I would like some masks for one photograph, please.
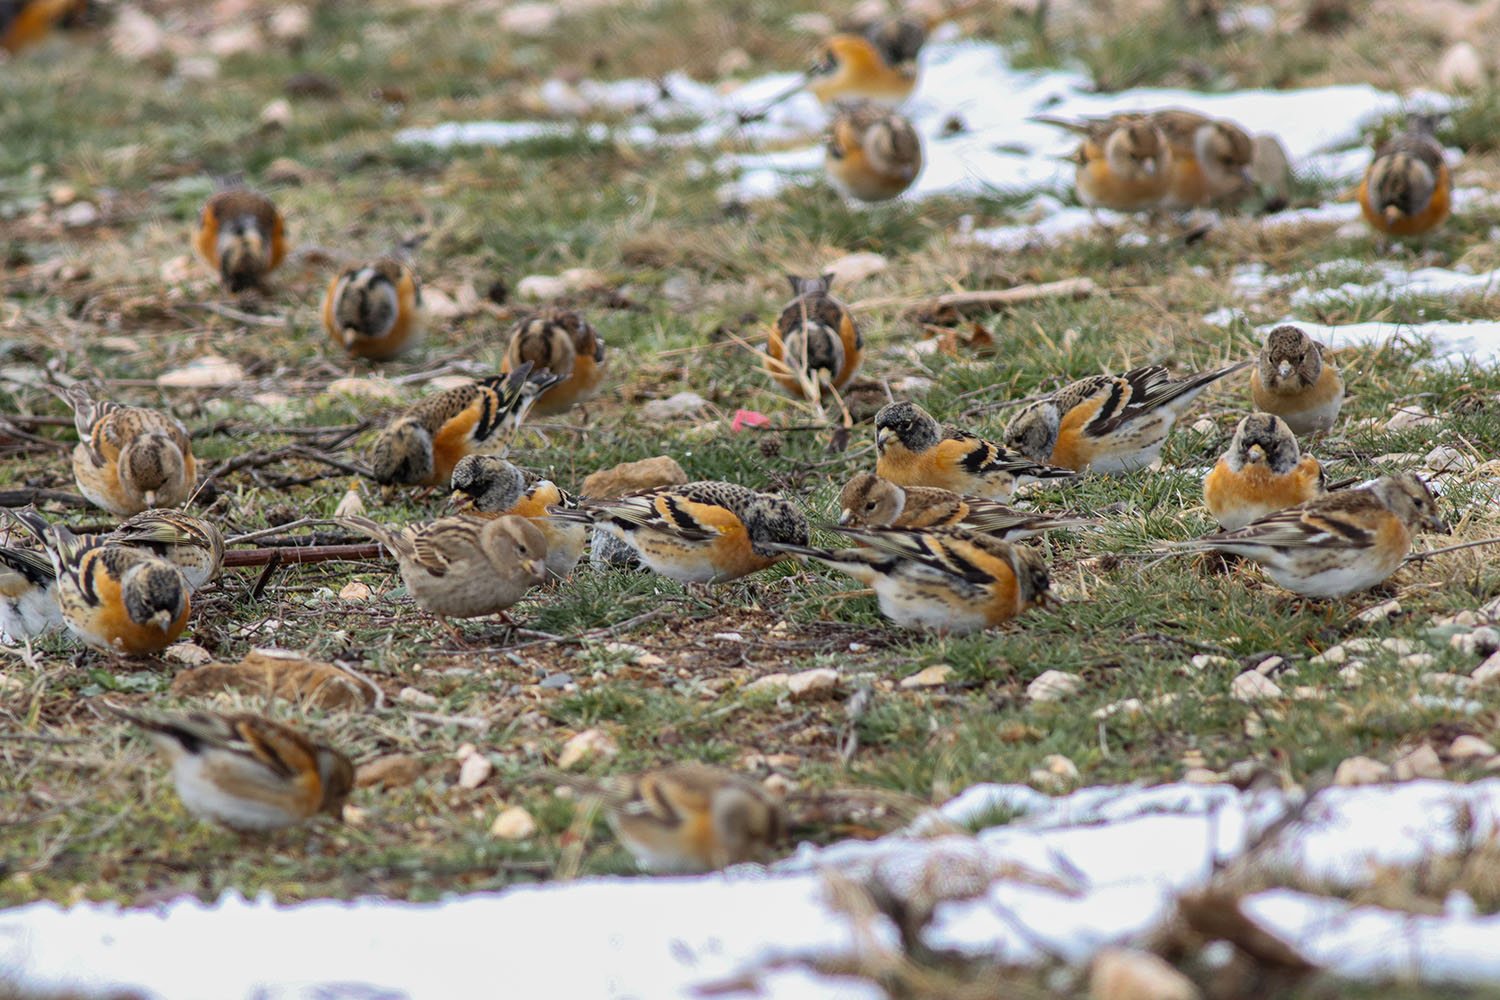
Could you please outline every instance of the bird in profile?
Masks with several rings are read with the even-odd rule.
[[[838,522],[841,526],[922,528],[955,526],[994,535],[1005,541],[1017,541],[1048,531],[1066,527],[1089,526],[1098,523],[1088,519],[1018,510],[990,500],[962,495],[940,488],[916,486],[901,487],[871,472],[860,472],[844,486],[839,499],[840,511]]]
[[[570,508],[577,506],[577,500],[547,479],[531,480],[510,462],[492,455],[470,455],[459,461],[452,475],[452,509],[457,513],[489,519],[505,515],[523,516],[536,525],[547,541],[546,567],[553,578],[564,579],[571,575],[579,560],[588,535],[587,525],[561,521],[546,513],[551,506]]]
[[[875,474],[901,487],[934,487],[997,502],[1008,502],[1020,486],[1029,481],[1070,477],[1074,471],[1040,461],[951,425],[941,425],[926,411],[912,401],[897,401],[882,408],[874,417],[878,457]]]
[[[1172,150],[1160,128],[1147,115],[1121,115],[1102,118],[1086,118],[1075,121],[1040,115],[1032,120],[1065,128],[1082,136],[1079,147],[1070,159],[1075,165],[1075,188],[1080,202],[1086,206],[1125,212],[1153,211],[1161,207],[1168,194],[1172,179]]]

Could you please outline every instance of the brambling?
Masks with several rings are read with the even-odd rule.
[[[93,400],[82,383],[75,383],[66,389],[80,439],[71,459],[79,491],[94,505],[119,516],[129,516],[153,507],[175,506],[188,500],[196,484],[196,465],[187,431],[179,421],[158,411]]]
[[[921,486],[902,487],[869,472],[860,472],[846,484],[840,495],[840,525],[855,527],[876,527],[923,528],[956,526],[995,536],[1005,541],[1017,541],[1054,529],[1095,524],[1087,519],[1022,511],[985,499],[964,496],[947,490]]]
[[[344,806],[354,786],[354,765],[344,754],[324,744],[316,743],[287,725],[254,715],[195,712],[179,717],[129,712],[105,701],[101,703],[109,712],[141,728],[171,765],[175,787],[183,806],[193,815],[242,832],[266,832],[303,823],[322,813],[341,820]]]
[[[26,642],[64,624],[57,596],[57,575],[47,554],[38,550],[7,546],[0,548],[0,632],[13,639]]]
[[[814,66],[808,71],[807,86],[825,107],[832,107],[839,101],[858,100],[895,105],[905,100],[915,88],[920,50],[927,38],[929,27],[925,20],[913,17],[900,17],[875,22],[862,33],[841,33],[829,38],[819,50]]]
[[[268,274],[280,265],[286,254],[285,226],[282,216],[270,197],[247,189],[234,189],[217,193],[209,198],[202,209],[194,244],[201,257],[220,275],[223,286],[234,293],[262,287]]]
[[[547,373],[533,373],[529,361],[506,375],[491,376],[477,382],[444,390],[420,400],[383,430],[371,446],[371,466],[376,481],[382,484],[425,485],[447,485],[457,462],[466,455],[503,453],[539,393],[558,381],[558,376]]]
[[[1278,586],[1310,598],[1339,598],[1375,586],[1391,575],[1404,561],[1419,526],[1445,532],[1450,528],[1439,516],[1436,500],[1419,477],[1410,473],[1382,478],[1367,487],[1333,492],[1260,519],[1235,530],[1218,532],[1170,548],[1191,551],[1216,550],[1236,554],[1261,564]]]
[[[1023,481],[1072,476],[1072,471],[1040,462],[955,427],[940,425],[930,414],[911,401],[899,401],[885,405],[875,416],[878,456],[875,474],[901,487],[928,486],[998,502],[1009,501]]]
[[[550,507],[548,513],[562,520],[596,525],[633,549],[643,564],[656,573],[685,584],[723,583],[763,570],[784,558],[783,554],[770,548],[772,541],[806,544],[810,536],[807,520],[789,500],[725,482],[703,481],[637,491],[609,499],[580,498],[575,508]]]
[[[1424,233],[1444,222],[1451,209],[1451,177],[1441,145],[1432,134],[1436,123],[1433,116],[1412,115],[1407,130],[1379,146],[1358,187],[1358,198],[1365,221],[1381,234],[1407,236]]]
[[[4,0],[0,5],[0,49],[13,53],[42,39],[53,26],[84,15],[87,0]]]
[[[1228,449],[1203,479],[1203,494],[1208,510],[1225,531],[1233,530],[1281,510],[1315,499],[1326,491],[1326,475],[1319,462],[1310,455],[1303,455],[1291,430],[1281,418],[1269,413],[1253,413],[1241,419]]]
[[[843,389],[857,372],[863,360],[863,338],[848,307],[829,293],[833,275],[828,272],[814,279],[787,275],[794,298],[780,313],[768,336],[767,355],[771,360],[770,377],[790,395],[804,397],[817,394],[822,386],[829,385],[835,390]]]
[[[1254,141],[1243,129],[1231,122],[1212,119],[1201,114],[1183,109],[1165,109],[1150,113],[1149,117],[1166,138],[1171,154],[1168,189],[1161,206],[1170,210],[1185,210],[1197,207],[1206,207],[1249,192],[1253,185],[1250,169],[1254,158]]]
[[[594,782],[564,774],[553,776],[580,791],[602,800],[613,832],[643,870],[660,874],[696,874],[746,862],[764,863],[782,840],[787,824],[780,804],[755,782],[723,769],[695,762],[682,762],[634,776],[617,776]]]
[[[504,515],[516,515],[526,518],[539,528],[546,541],[546,568],[554,578],[563,579],[570,575],[580,559],[589,532],[585,524],[560,522],[546,513],[551,506],[570,508],[576,505],[576,500],[549,480],[537,480],[528,484],[526,476],[512,464],[498,457],[486,455],[470,455],[459,461],[454,468],[451,484],[456,512],[491,519]]]
[[[130,517],[104,538],[105,543],[143,549],[175,565],[182,574],[192,593],[219,578],[222,573],[225,549],[224,537],[218,527],[205,519],[174,509],[152,509]]]
[[[509,372],[530,361],[535,372],[551,372],[559,381],[539,395],[533,406],[534,412],[541,415],[554,415],[597,397],[605,375],[605,345],[593,326],[576,311],[557,308],[546,308],[523,317],[513,330],[502,365],[502,372]]]
[[[1301,435],[1328,431],[1336,420],[1344,399],[1344,384],[1337,366],[1324,359],[1324,348],[1312,340],[1298,327],[1286,323],[1270,331],[1261,350],[1258,363],[1249,376],[1252,396],[1259,410],[1279,416],[1294,433]]]
[[[775,544],[780,551],[822,562],[874,588],[882,613],[901,628],[925,627],[952,634],[964,634],[1000,624],[1045,600],[1049,586],[1048,571],[1040,551],[1030,546],[1013,545],[992,535],[959,527],[922,528],[834,528],[865,544],[860,548],[826,549],[803,545]]]
[[[825,150],[824,168],[832,183],[854,198],[868,203],[896,198],[912,185],[923,165],[923,152],[919,136],[909,119],[874,104],[862,103],[841,108],[831,122]]]
[[[335,346],[355,356],[376,360],[385,360],[418,343],[425,332],[426,318],[419,281],[409,265],[392,257],[382,257],[371,263],[350,267],[332,279],[326,293],[322,310],[323,325]]]
[[[1174,380],[1163,365],[1148,366],[1117,375],[1096,375],[1070,384],[1021,409],[1005,429],[1004,444],[1033,459],[1074,470],[1113,473],[1145,467],[1155,461],[1176,419],[1204,389],[1213,383],[1255,362],[1247,361]]]
[[[87,645],[109,653],[138,656],[155,654],[177,639],[186,626],[190,605],[187,583],[175,565],[137,548],[108,543],[99,536],[76,536],[62,526],[52,525],[34,511],[10,511],[11,516],[41,541],[50,559],[56,579],[56,597],[65,625]]]
[[[1083,140],[1071,160],[1076,164],[1075,185],[1079,201],[1086,206],[1126,212],[1145,211],[1157,209],[1168,194],[1172,178],[1172,150],[1160,128],[1145,115],[1120,115],[1107,118],[1088,118],[1076,121],[1040,116],[1032,120],[1061,127],[1082,134]]]
[[[468,618],[496,614],[509,621],[504,612],[522,598],[529,588],[546,580],[546,541],[539,528],[523,517],[503,516],[490,520],[455,515],[393,531],[359,515],[336,518],[338,524],[369,536],[384,545],[397,560],[403,582],[418,605],[427,610],[461,647],[469,645],[448,618]]]

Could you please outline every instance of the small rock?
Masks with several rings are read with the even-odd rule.
[[[818,12],[803,12],[792,16],[788,20],[788,25],[792,30],[802,33],[820,37],[832,34],[838,29],[835,22],[829,15]]]
[[[1184,782],[1195,784],[1216,784],[1221,783],[1225,780],[1223,775],[1205,767],[1192,767],[1185,771],[1182,778]]]
[[[886,270],[890,264],[884,256],[871,252],[859,252],[838,258],[825,266],[824,271],[833,275],[833,284],[843,288],[861,281],[870,276]]]
[[[545,35],[553,29],[561,16],[561,9],[554,3],[533,2],[515,4],[502,11],[499,20],[501,28],[514,34],[530,37]]]
[[[438,699],[433,695],[410,686],[406,686],[401,689],[397,696],[398,701],[421,708],[430,708],[438,705]]]
[[[466,789],[474,789],[479,787],[487,781],[493,772],[494,768],[489,758],[482,754],[475,752],[464,758],[461,765],[458,783],[458,787]]]
[[[711,638],[715,640],[727,642],[741,643],[745,642],[744,636],[738,632],[726,631],[712,634]]]
[[[551,673],[543,678],[538,685],[542,690],[562,690],[573,683],[573,676],[567,672]]]
[[[927,667],[915,674],[901,680],[900,687],[904,689],[910,689],[941,686],[947,683],[948,679],[953,674],[953,668],[946,664],[936,664]]]
[[[610,498],[634,490],[687,483],[689,479],[679,463],[669,456],[662,455],[637,461],[624,463],[608,469],[596,471],[584,479],[578,492],[583,496],[599,498]]]
[[[1281,697],[1282,692],[1278,685],[1262,674],[1254,670],[1248,670],[1235,677],[1231,685],[1231,694],[1237,701],[1250,702]]]
[[[78,190],[71,184],[59,184],[53,186],[48,193],[48,199],[55,207],[65,207],[78,200]]]
[[[1076,675],[1053,669],[1049,669],[1036,677],[1027,685],[1026,694],[1028,699],[1037,702],[1052,702],[1062,700],[1074,694],[1082,688],[1083,680]]]
[[[635,661],[635,666],[648,667],[657,667],[666,665],[667,661],[663,658],[655,654],[647,652],[639,656]]]
[[[1500,630],[1487,626],[1481,626],[1470,631],[1453,635],[1449,641],[1450,647],[1469,656],[1487,657],[1500,650]]]
[[[1441,57],[1434,72],[1434,78],[1439,89],[1447,93],[1462,93],[1482,90],[1489,80],[1482,57],[1476,48],[1468,41],[1459,41],[1448,48]]]
[[[76,201],[57,213],[57,219],[65,226],[71,228],[81,228],[96,224],[100,218],[100,213],[97,207],[86,201]]]
[[[535,835],[538,829],[536,822],[527,810],[519,806],[511,806],[501,811],[496,817],[490,829],[491,835],[499,839],[510,841],[518,841],[527,839]]]
[[[1116,715],[1135,716],[1140,714],[1143,709],[1143,702],[1138,698],[1128,698],[1120,701],[1108,704],[1091,712],[1091,718],[1098,720],[1107,719]]]
[[[167,647],[161,654],[163,659],[190,667],[196,667],[210,662],[213,658],[211,653],[202,646],[189,642],[181,642]]]
[[[373,593],[372,589],[366,584],[360,581],[350,581],[337,593],[340,599],[348,602],[361,603],[369,600]]]
[[[1334,645],[1326,649],[1321,653],[1310,658],[1308,662],[1310,666],[1336,666],[1345,663],[1349,658],[1349,653],[1344,645]]]
[[[1341,761],[1337,768],[1333,779],[1335,784],[1346,786],[1379,784],[1388,781],[1391,776],[1391,769],[1388,765],[1366,756],[1355,756]]]
[[[210,81],[218,79],[220,66],[219,61],[211,56],[201,55],[197,56],[185,56],[178,59],[175,65],[175,74],[184,80],[197,81]]]
[[[238,55],[262,52],[266,45],[256,25],[248,23],[228,26],[215,31],[208,35],[204,44],[206,49],[210,54],[219,58],[226,58]]]
[[[341,499],[334,512],[334,517],[346,517],[363,515],[367,510],[357,487],[350,487]]]
[[[789,678],[788,674],[779,672],[764,675],[745,685],[741,690],[747,693],[770,692],[779,692],[786,689]]]
[[[1419,453],[1384,453],[1374,458],[1371,463],[1383,469],[1393,467],[1397,469],[1414,468],[1422,464],[1424,456]]]
[[[1061,778],[1069,780],[1077,780],[1080,775],[1079,769],[1071,759],[1064,755],[1054,753],[1046,755],[1043,759],[1042,765],[1047,771]]]
[[[1474,680],[1470,677],[1460,674],[1433,672],[1428,672],[1420,675],[1419,679],[1425,686],[1461,691],[1471,689],[1475,684]]]
[[[303,185],[316,178],[317,174],[313,169],[289,157],[278,157],[271,162],[261,174],[267,184],[282,185]]]
[[[1419,670],[1429,670],[1438,663],[1438,657],[1430,653],[1420,652],[1407,654],[1398,659],[1398,665],[1405,668]]]
[[[1364,610],[1355,615],[1356,620],[1373,623],[1383,621],[1400,614],[1402,607],[1398,600],[1393,599]]]
[[[300,42],[309,36],[311,29],[311,15],[307,8],[298,4],[288,4],[277,9],[269,19],[268,27],[272,36],[284,42]]]
[[[1412,640],[1399,637],[1389,637],[1378,640],[1378,649],[1393,653],[1399,656],[1411,654],[1416,651],[1416,645]]]
[[[1204,436],[1213,435],[1219,431],[1216,423],[1207,417],[1201,417],[1192,424],[1191,428],[1194,432]]]
[[[1234,661],[1227,657],[1221,655],[1207,654],[1196,654],[1190,658],[1189,662],[1193,669],[1197,670],[1218,669],[1232,669],[1237,666]]]
[[[672,419],[701,411],[708,405],[708,401],[694,391],[683,391],[665,399],[648,401],[640,409],[641,416],[652,422]]]
[[[160,23],[133,4],[118,8],[114,13],[109,38],[110,47],[123,58],[139,60],[150,58],[162,52],[165,46],[166,34]]]
[[[292,108],[290,102],[284,98],[275,98],[266,104],[261,110],[258,117],[259,122],[263,127],[275,129],[284,129],[290,126],[292,122]]]
[[[766,792],[776,799],[784,800],[790,792],[795,791],[796,784],[784,775],[778,773],[774,773],[765,777],[761,783]]]
[[[361,378],[355,377],[345,377],[331,381],[324,392],[331,395],[345,395],[362,398],[393,402],[399,401],[400,393],[396,386],[384,378],[378,377]]]
[[[1320,700],[1324,695],[1323,690],[1315,686],[1305,685],[1295,685],[1290,692],[1290,697],[1294,700]]]
[[[1271,656],[1259,663],[1254,670],[1264,676],[1269,676],[1281,668],[1286,662],[1285,658],[1280,656]]]
[[[786,687],[789,694],[793,699],[806,700],[828,697],[836,690],[839,680],[839,673],[833,668],[814,668],[792,674],[787,678]]]
[[[566,770],[583,761],[595,758],[606,760],[613,759],[618,753],[618,746],[608,734],[598,728],[591,728],[578,733],[566,741],[560,753],[557,764],[559,768]]]
[[[357,766],[355,782],[357,787],[367,787],[379,785],[389,788],[402,787],[412,784],[421,773],[422,768],[417,758],[404,754],[387,754]]]
[[[1339,670],[1338,675],[1341,681],[1347,686],[1357,686],[1363,682],[1363,676],[1366,666],[1365,662],[1361,660],[1352,660]]]
[[[1455,761],[1463,761],[1467,762],[1482,759],[1486,760],[1496,756],[1497,752],[1493,746],[1478,736],[1464,734],[1455,738],[1448,749],[1448,756]]]
[[[466,376],[458,375],[445,375],[432,378],[426,384],[429,391],[439,392],[467,385],[474,380]]]
[[[1473,457],[1451,446],[1445,445],[1440,445],[1427,454],[1424,459],[1424,466],[1434,472],[1460,472],[1469,470],[1475,467],[1476,461]]]
[[[241,384],[245,377],[244,368],[239,364],[214,355],[208,355],[194,360],[183,367],[166,372],[158,376],[156,381],[159,386],[177,388],[207,388]]]
[[[1093,1000],[1198,1000],[1200,994],[1193,982],[1161,958],[1150,952],[1110,946],[1097,953],[1090,967],[1089,992]]]
[[[584,291],[607,286],[607,279],[601,272],[586,268],[572,268],[556,276],[542,275],[527,275],[516,284],[515,293],[521,298],[542,301],[555,299],[572,292]]]
[[[1438,423],[1437,419],[1418,406],[1410,405],[1401,407],[1386,423],[1386,430],[1395,431]]]
[[[1474,610],[1464,609],[1452,615],[1446,616],[1437,616],[1432,619],[1431,624],[1436,627],[1453,625],[1471,629],[1478,627],[1483,623],[1480,617]]]
[[[1395,781],[1406,781],[1418,778],[1440,779],[1444,777],[1444,768],[1437,753],[1429,744],[1423,744],[1395,761],[1391,771]]]

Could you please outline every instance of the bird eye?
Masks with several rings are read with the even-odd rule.
[[[877,507],[877,502],[871,499],[866,505],[865,509],[868,511],[872,511]]]

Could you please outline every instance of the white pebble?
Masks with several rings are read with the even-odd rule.
[[[1082,679],[1076,675],[1053,669],[1045,671],[1032,680],[1027,686],[1026,693],[1028,699],[1037,702],[1048,702],[1059,701],[1077,692],[1083,685]]]
[[[1278,685],[1262,674],[1254,670],[1248,670],[1235,677],[1231,685],[1231,694],[1237,701],[1250,702],[1280,697],[1282,693]]]

